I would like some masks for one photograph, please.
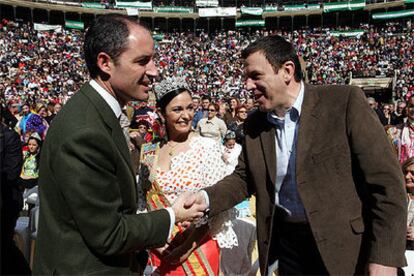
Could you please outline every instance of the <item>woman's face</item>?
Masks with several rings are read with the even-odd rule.
[[[414,164],[412,164],[406,168],[405,174],[405,178],[406,188],[407,192],[414,194]]]
[[[237,113],[237,117],[238,117],[240,121],[244,121],[247,117],[247,109],[245,108],[240,108]]]
[[[165,115],[166,126],[168,130],[170,136],[185,134],[190,132],[192,120],[194,116],[194,111],[192,99],[189,93],[186,91],[181,93],[171,100],[171,101],[166,107],[164,117]]]
[[[38,115],[39,115],[44,118],[47,117],[47,111],[45,107],[43,107],[39,110]]]
[[[25,115],[29,114],[30,110],[29,106],[27,105],[23,105],[22,109],[23,115]]]
[[[56,105],[55,103],[54,110],[55,114],[56,114],[61,111],[62,107],[61,104],[57,103]]]
[[[39,145],[36,139],[30,139],[28,142],[28,148],[30,153],[33,154],[37,153],[39,146]]]
[[[209,105],[208,110],[208,119],[210,119],[214,118],[217,114],[217,110],[216,110],[214,105]]]
[[[233,110],[237,107],[237,103],[238,104],[236,99],[231,99],[230,104],[231,109]]]

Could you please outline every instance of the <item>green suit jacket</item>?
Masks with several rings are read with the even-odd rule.
[[[34,274],[40,275],[53,274],[101,274],[124,275],[138,271],[142,268],[136,259],[137,252],[147,248],[160,247],[166,242],[170,225],[170,218],[166,209],[144,214],[136,214],[137,202],[137,194],[135,174],[132,169],[129,151],[118,120],[104,99],[87,83],[67,104],[51,124],[41,155],[39,184],[40,194],[40,214],[34,266]]]

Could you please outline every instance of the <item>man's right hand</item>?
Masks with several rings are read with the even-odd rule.
[[[189,192],[185,192],[179,196],[172,206],[175,216],[176,223],[187,222],[191,222],[196,219],[201,218],[204,214],[204,212],[208,207],[204,199],[204,196],[199,192],[195,193]]]

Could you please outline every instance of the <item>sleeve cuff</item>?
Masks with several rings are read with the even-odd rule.
[[[210,207],[209,201],[209,197],[206,191],[204,190],[199,191],[203,194],[207,207],[208,210]]]
[[[168,235],[167,240],[168,243],[171,236],[175,223],[175,214],[172,208],[171,207],[167,207],[166,209],[168,212],[170,216],[170,226]]]

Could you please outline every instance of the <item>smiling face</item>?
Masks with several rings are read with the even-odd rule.
[[[200,99],[196,98],[194,98],[192,99],[193,103],[194,110],[197,110],[200,104]]]
[[[285,71],[281,67],[276,73],[275,71],[262,52],[257,51],[247,57],[245,61],[246,89],[253,92],[256,100],[259,105],[260,110],[265,112],[274,110],[278,108],[283,108],[289,104],[289,98],[284,78]]]
[[[215,107],[215,105],[211,104],[208,107],[208,119],[212,119],[213,118],[217,115],[217,111]]]
[[[144,136],[147,132],[148,130],[146,125],[142,124],[138,126],[138,132],[142,135],[140,136]]]
[[[243,107],[241,107],[237,112],[237,116],[240,121],[244,121],[247,117],[247,109]]]
[[[168,132],[170,136],[178,136],[189,133],[191,129],[191,125],[194,115],[194,111],[192,99],[190,95],[186,90],[172,99],[168,104],[165,109],[164,119],[165,119]]]
[[[121,103],[126,104],[130,99],[143,100],[147,100],[152,79],[156,77],[158,73],[153,60],[154,50],[154,43],[150,33],[140,26],[131,25],[126,49],[124,50],[116,60],[107,57],[109,60],[104,69],[100,68],[110,76],[108,80],[112,91],[115,95],[114,95]]]
[[[235,110],[238,105],[238,103],[236,99],[231,99],[230,102],[230,108],[233,110]]]
[[[48,113],[47,115],[47,111],[46,107],[42,107],[38,112],[38,116],[39,115],[44,118],[47,117]]]

